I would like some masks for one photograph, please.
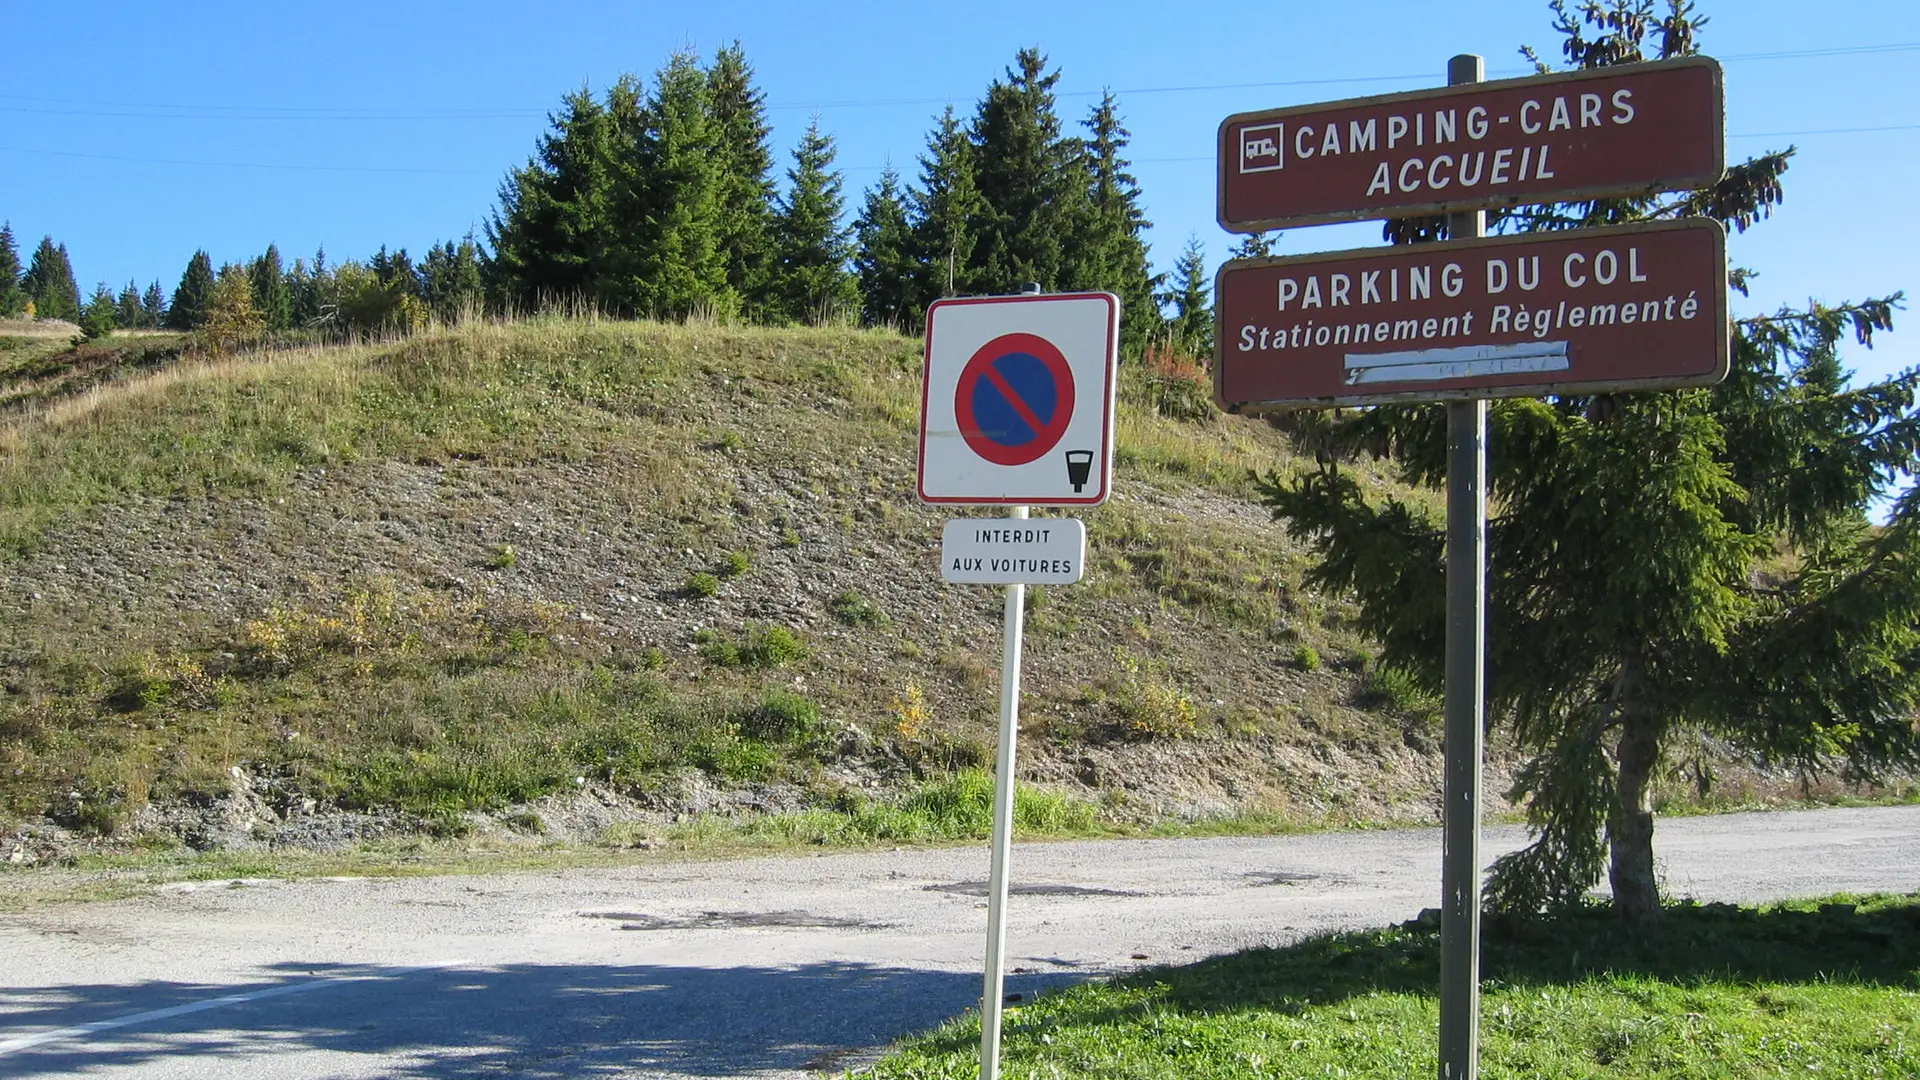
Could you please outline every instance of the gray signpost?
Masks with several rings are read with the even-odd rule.
[[[1216,277],[1215,397],[1228,410],[1446,402],[1448,432],[1443,839],[1439,1052],[1440,1080],[1473,1080],[1477,1075],[1482,878],[1480,844],[1485,717],[1488,398],[1709,385],[1725,377],[1728,359],[1724,232],[1712,221],[1670,222],[1527,237],[1485,238],[1485,208],[1683,189],[1716,183],[1724,169],[1720,69],[1710,58],[1691,58],[1484,84],[1484,59],[1462,54],[1449,60],[1448,88],[1228,117],[1220,129],[1219,222],[1230,231],[1252,232],[1280,226],[1446,212],[1451,240],[1441,244],[1228,262]]]

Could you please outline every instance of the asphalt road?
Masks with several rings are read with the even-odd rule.
[[[173,885],[134,900],[64,908],[0,920],[0,1076],[179,1077],[798,1077],[857,1064],[889,1040],[958,1014],[980,995],[985,846],[467,877]],[[1177,963],[1257,944],[1283,944],[1315,931],[1386,924],[1438,903],[1440,842],[1436,830],[1267,838],[1034,844],[1016,847],[1008,948],[1010,993],[1150,964]],[[1848,891],[1920,891],[1920,807],[1739,815],[1662,821],[1656,841],[1670,895],[1745,902]],[[1517,829],[1488,830],[1489,858],[1522,842]]]

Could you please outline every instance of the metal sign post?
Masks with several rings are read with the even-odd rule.
[[[1446,602],[1443,841],[1439,1061],[1440,1080],[1472,1080],[1477,1077],[1482,880],[1480,867],[1484,694],[1487,430],[1487,401],[1479,399],[1447,403],[1449,459],[1447,487]],[[1453,56],[1448,69],[1450,85],[1483,81],[1485,60],[1476,54]],[[1454,238],[1480,238],[1484,232],[1483,210],[1449,215],[1449,235]]]
[[[980,1077],[997,1080],[1003,1003],[1009,867],[1013,828],[1025,587],[1029,584],[1070,584],[1080,580],[1085,568],[1085,526],[1076,520],[1050,519],[1026,528],[1030,506],[1097,506],[1108,498],[1111,478],[1120,304],[1111,293],[1043,294],[1032,284],[1021,295],[937,300],[928,310],[917,484],[918,496],[926,503],[1011,507],[1011,521],[968,519],[950,522],[942,537],[942,578],[951,583],[1006,584],[1003,661],[988,895],[988,928],[981,1013]]]
[[[1000,692],[1000,716],[988,892],[988,930],[982,1003],[981,1080],[997,1080],[1004,987],[1005,917],[1009,888],[1009,869],[1014,815],[1016,746],[1018,722],[1025,583],[1006,585],[1003,657]],[[1011,516],[1016,519],[1028,518],[1028,507],[1014,507]]]

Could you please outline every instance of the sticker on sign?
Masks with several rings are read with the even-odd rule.
[[[1077,519],[1023,518],[992,519],[975,518],[948,521],[942,536],[942,579],[952,583],[1008,585],[1065,585],[1079,582],[1085,573],[1085,525]]]
[[[1107,499],[1111,469],[1119,301],[1107,292],[940,300],[929,307],[917,487],[920,498],[931,504],[1095,506]]]

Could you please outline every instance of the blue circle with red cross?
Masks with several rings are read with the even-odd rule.
[[[956,389],[955,411],[962,437],[978,456],[995,465],[1018,466],[1038,460],[1058,445],[1071,421],[1075,400],[1073,374],[1061,350],[1045,339],[1029,333],[1009,333],[992,339],[975,352],[961,372]]]

